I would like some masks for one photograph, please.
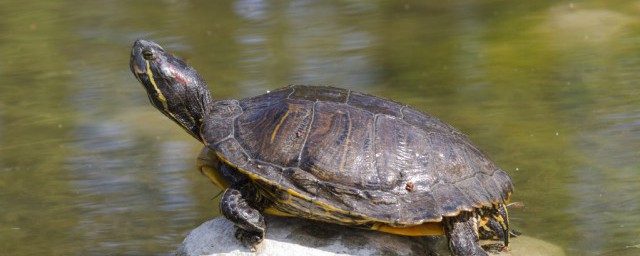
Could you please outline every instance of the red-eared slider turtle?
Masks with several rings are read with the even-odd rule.
[[[479,236],[486,230],[501,237],[508,247],[509,222],[505,205],[514,189],[509,176],[499,168],[462,133],[434,117],[402,104],[349,90],[330,87],[295,85],[259,96],[238,100],[213,100],[205,82],[195,70],[180,59],[166,52],[155,42],[137,40],[132,48],[130,69],[145,88],[152,104],[206,146],[198,159],[201,171],[225,191],[219,204],[223,215],[237,226],[236,237],[245,245],[252,248],[263,240],[266,226],[262,213],[297,217],[405,235],[446,235],[451,251],[457,255],[487,255],[479,244]]]

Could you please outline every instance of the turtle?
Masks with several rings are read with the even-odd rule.
[[[408,236],[446,235],[450,251],[455,255],[488,255],[479,241],[489,235],[504,240],[493,244],[508,250],[510,233],[509,220],[506,206],[513,192],[513,184],[508,174],[493,162],[461,132],[437,118],[404,104],[351,90],[326,86],[292,85],[257,96],[241,99],[213,99],[205,81],[195,69],[154,42],[137,39],[132,48],[129,68],[145,89],[152,105],[205,145],[197,159],[198,169],[223,191],[220,201],[220,210],[223,216],[235,224],[237,240],[249,249],[255,250],[265,237],[266,227],[264,214],[301,218]]]

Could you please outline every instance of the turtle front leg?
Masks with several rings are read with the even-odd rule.
[[[450,250],[453,255],[464,256],[470,255],[477,256],[487,256],[488,254],[480,247],[478,232],[478,223],[474,213],[467,212],[462,212],[458,215],[453,217],[445,217],[443,221],[445,233],[448,240]]]
[[[258,197],[251,184],[247,183],[237,183],[232,185],[225,191],[220,203],[220,208],[223,215],[229,220],[235,224],[236,228],[235,237],[245,246],[255,252],[255,246],[262,242],[265,236],[266,226],[263,216],[258,209],[250,204],[256,202]],[[258,205],[254,203],[253,205]]]

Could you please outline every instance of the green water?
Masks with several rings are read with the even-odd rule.
[[[511,211],[512,224],[525,234],[561,245],[569,255],[640,255],[640,30],[640,3],[634,1],[399,1],[242,1],[4,1],[0,2],[0,226],[0,255],[142,255],[171,253],[190,230],[218,214],[217,201],[210,198],[219,192],[195,170],[195,157],[201,145],[150,106],[146,94],[128,70],[129,50],[135,38],[151,39],[183,57],[203,74],[216,98],[239,98],[256,95],[291,83],[330,84],[395,99],[435,115],[463,131],[512,176],[516,189],[513,201],[523,202],[526,208]]]

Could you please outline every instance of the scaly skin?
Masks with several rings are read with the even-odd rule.
[[[252,189],[250,183],[246,182],[247,183],[237,183],[232,185],[225,191],[220,203],[220,208],[224,216],[229,220],[234,223],[237,229],[235,235],[236,238],[245,246],[254,250],[256,245],[260,243],[264,238],[266,230],[266,225],[263,216],[257,208],[251,204],[251,196],[255,197],[255,192],[251,195]]]
[[[444,218],[444,226],[446,235],[448,239],[450,249],[453,255],[486,256],[488,255],[479,244],[479,237],[477,232],[478,228],[478,221],[474,213],[467,212],[463,212],[456,216]]]

